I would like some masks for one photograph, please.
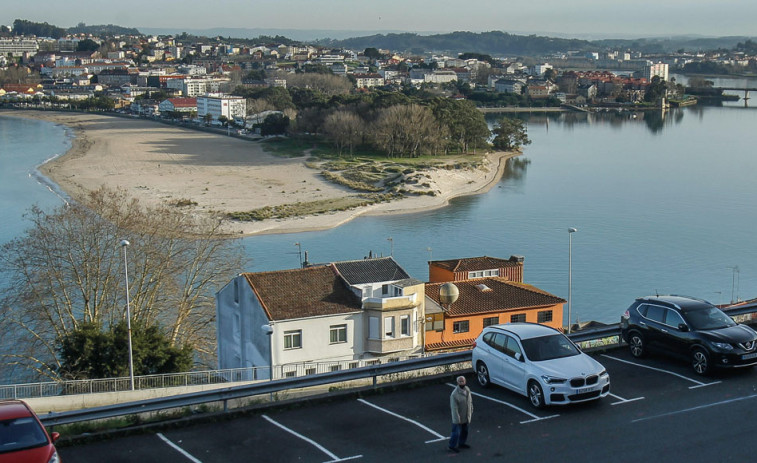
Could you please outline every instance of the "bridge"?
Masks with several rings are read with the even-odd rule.
[[[713,87],[714,89],[718,89],[722,91],[724,91],[728,90],[741,92],[742,91],[744,92],[744,96],[743,99],[747,101],[750,97],[749,96],[749,92],[752,91],[757,91],[757,88],[735,87]]]

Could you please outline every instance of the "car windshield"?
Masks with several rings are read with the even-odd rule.
[[[29,448],[42,446],[48,443],[45,433],[37,422],[33,417],[24,417],[0,422],[0,453],[4,453]]]
[[[736,323],[726,314],[716,307],[707,308],[692,310],[685,312],[685,317],[689,324],[696,330],[709,330],[725,328],[736,325]]]
[[[541,361],[559,358],[573,356],[581,353],[568,338],[561,334],[552,335],[522,340],[522,344],[527,358],[533,361]]]

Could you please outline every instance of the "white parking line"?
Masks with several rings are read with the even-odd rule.
[[[658,415],[635,419],[631,421],[634,423],[644,421],[671,416],[675,415],[717,406],[729,404],[741,401],[754,399],[757,398],[757,394],[754,395],[746,396],[713,403],[690,408],[667,413]]]
[[[383,412],[406,421],[411,423],[415,425],[437,437],[437,439],[427,441],[424,443],[429,443],[442,441],[447,439],[447,437],[443,436],[418,422],[403,416],[391,411],[378,406],[367,401],[363,399],[356,399],[360,402],[366,405],[370,406]]]
[[[480,394],[479,393],[471,392],[474,396],[480,397],[484,399],[510,407],[516,410],[533,418],[533,419],[519,422],[522,424],[534,422],[548,419],[558,417],[559,414],[547,416],[548,417],[540,417],[516,406],[507,402]],[[447,385],[454,388],[456,386],[448,382]]]
[[[158,437],[187,458],[194,463],[202,463],[202,462],[171,441],[167,438],[161,433],[157,433]]]
[[[616,402],[611,403],[611,405],[615,405],[620,404],[636,401],[645,399],[643,398],[645,397],[639,397],[631,399],[625,399],[621,397],[611,393],[608,394],[608,395],[619,400]]]
[[[720,383],[721,381],[712,382],[708,383],[704,383],[690,378],[670,371],[657,368],[633,362],[621,359],[604,354],[601,354],[601,356],[624,363],[660,372],[672,375],[691,382],[695,383],[695,386],[689,386],[689,389],[693,389],[697,388],[704,387]]]
[[[340,458],[316,442],[300,434],[295,431],[288,428],[265,415],[261,416],[268,421],[276,426],[305,441],[309,443],[333,459],[328,462],[337,462],[350,460],[360,458],[362,458],[362,455],[358,455],[350,457]]]

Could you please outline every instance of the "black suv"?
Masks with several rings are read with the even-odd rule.
[[[688,297],[667,295],[637,298],[621,317],[621,331],[623,340],[628,343],[632,355],[637,358],[645,356],[649,350],[655,350],[689,359],[696,373],[703,375],[710,373],[713,368],[724,368],[745,367],[757,365],[757,332],[751,328],[737,323],[717,307],[706,301]]]

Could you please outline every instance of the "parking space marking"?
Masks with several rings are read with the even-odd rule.
[[[620,404],[636,401],[645,399],[643,398],[645,397],[639,397],[631,399],[625,399],[621,397],[611,393],[607,394],[616,399],[619,401],[611,403],[611,405],[615,405]]]
[[[437,437],[437,439],[429,440],[424,443],[430,443],[442,441],[447,439],[447,437],[443,436],[418,422],[409,418],[403,416],[391,411],[378,406],[367,401],[363,399],[356,399],[360,402],[388,414],[411,423],[415,425]]]
[[[188,459],[194,463],[202,463],[202,462],[168,439],[161,433],[157,433],[157,436],[166,443],[173,448],[183,455]]]
[[[733,403],[757,398],[757,394],[741,397],[699,406],[681,410],[666,413],[647,417],[635,419],[630,422],[634,423],[644,421],[676,415],[690,412],[694,411]]]
[[[362,455],[358,455],[344,458],[340,458],[316,442],[300,434],[293,430],[288,428],[272,419],[266,415],[261,416],[268,421],[276,426],[305,441],[309,443],[333,459],[327,462],[337,462],[351,460],[355,459],[362,458]]]
[[[548,417],[540,417],[516,406],[507,402],[503,401],[474,392],[470,392],[475,396],[480,397],[484,399],[510,407],[533,418],[530,420],[521,421],[520,424],[524,424],[539,421],[557,417],[559,416],[559,414],[547,416]],[[456,386],[448,382],[447,385],[453,388],[458,386]]]
[[[719,381],[708,383],[704,383],[674,372],[645,365],[621,359],[604,354],[601,354],[601,356],[624,363],[660,372],[672,375],[688,381],[695,383],[695,386],[689,386],[689,389],[694,389],[722,383]]]

